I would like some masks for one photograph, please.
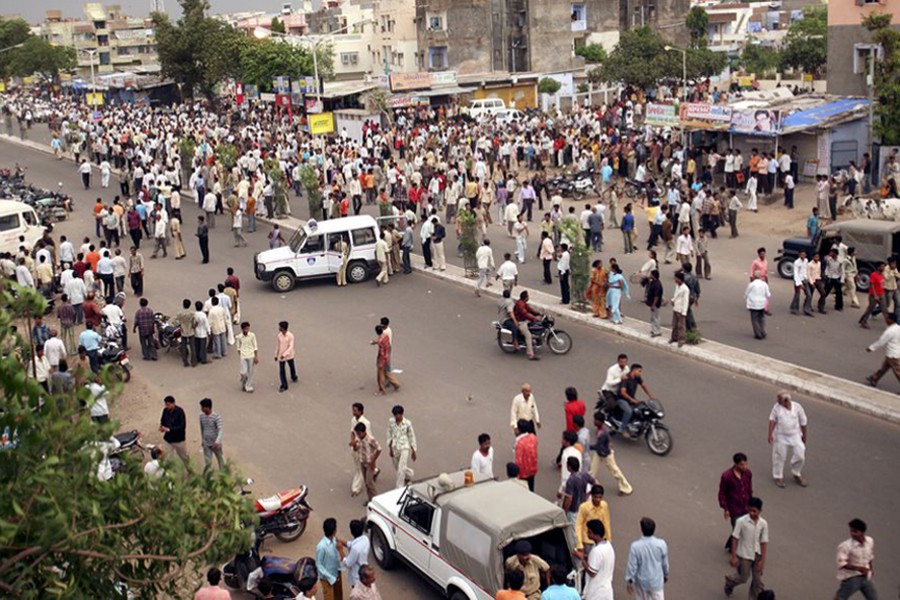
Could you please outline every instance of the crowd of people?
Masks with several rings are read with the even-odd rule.
[[[629,92],[613,105],[556,115],[536,114],[508,124],[470,120],[462,110],[409,109],[398,111],[388,126],[367,121],[360,141],[342,131],[330,138],[308,136],[301,119],[261,106],[215,112],[197,102],[165,111],[121,105],[106,108],[98,120],[78,101],[59,100],[46,115],[57,154],[73,156],[85,188],[92,189],[95,163],[105,189],[115,171],[120,194],[110,205],[98,199],[92,210],[96,228],[77,250],[64,236],[47,235],[34,246],[0,258],[3,273],[22,284],[48,291],[59,280],[58,331],[36,320],[34,370],[48,390],[77,349],[85,384],[99,369],[96,358],[102,318],[128,332],[123,311],[126,278],[139,303],[130,332],[138,334],[144,360],[155,360],[158,325],[144,290],[142,243],[153,238],[152,259],[187,257],[182,234],[182,195],[193,198],[200,211],[196,233],[202,263],[209,263],[208,233],[223,215],[239,247],[256,228],[256,218],[291,212],[291,201],[279,195],[281,183],[297,197],[306,192],[302,170],[311,169],[324,196],[321,218],[340,218],[373,205],[399,219],[380,242],[381,284],[396,270],[409,271],[409,253],[418,240],[427,268],[445,270],[444,241],[451,225],[460,237],[463,222],[473,219],[482,243],[477,253],[479,292],[497,278],[505,289],[500,316],[522,334],[530,358],[535,358],[527,325],[536,313],[529,308],[527,290],[512,298],[520,265],[528,261],[529,224],[537,213],[541,241],[535,254],[550,285],[555,261],[562,304],[572,302],[570,249],[581,243],[600,253],[607,229],[620,228],[627,255],[639,245],[635,227],[636,212],[647,218],[646,264],[628,277],[614,258],[593,261],[586,297],[596,317],[623,323],[622,302],[639,285],[650,312],[651,336],[661,336],[660,313],[665,304],[673,307],[671,343],[683,345],[696,324],[701,280],[712,279],[709,243],[726,224],[737,238],[739,210],[758,210],[759,197],[783,188],[785,205],[792,209],[798,166],[797,148],[744,154],[738,149],[685,148],[671,132],[642,124],[643,97]],[[611,598],[615,556],[609,510],[598,474],[604,464],[625,497],[634,490],[616,463],[611,435],[626,437],[639,386],[651,398],[639,366],[622,357],[610,369],[604,387],[623,417],[621,432],[610,431],[601,412],[586,423],[587,410],[574,388],[566,389],[566,428],[560,440],[558,501],[569,517],[586,580],[585,599]],[[241,319],[240,281],[231,268],[203,301],[186,298],[173,320],[180,328],[183,366],[191,367],[227,356],[230,344],[237,347],[240,389],[252,394],[260,350],[249,322]],[[769,538],[760,498],[753,496],[746,456],[738,453],[721,480],[719,502],[732,526],[727,547],[734,572],[725,577],[725,593],[750,580],[750,598],[775,598],[761,581]],[[327,519],[316,555],[320,580],[306,586],[306,598],[322,586],[325,596],[341,598],[341,568],[346,568],[357,599],[378,597],[366,554],[352,545],[361,535],[351,522],[353,542],[339,540],[335,520]],[[792,479],[803,488],[807,419],[802,407],[783,392],[768,417],[774,484],[784,488],[784,464],[789,453]],[[641,519],[642,537],[631,545],[625,575],[628,588],[637,598],[660,599],[669,575],[668,549],[651,518]],[[507,562],[506,588],[496,598],[566,599],[565,579],[523,544]],[[511,423],[515,437],[515,460],[506,466],[506,475],[534,491],[540,418],[533,390],[526,384],[512,402]],[[375,496],[382,449],[360,403],[354,404],[349,444],[355,458],[351,495]],[[871,595],[872,542],[862,521],[855,519],[838,555],[841,599],[858,590]],[[395,405],[387,427],[386,444],[396,472],[395,488],[409,483],[417,456],[416,434],[403,406]],[[820,290],[820,313],[830,292],[841,302],[853,252],[839,247],[816,280],[795,264],[795,285],[811,305],[811,289]],[[553,192],[553,171],[597,172],[601,198],[578,213]],[[755,337],[764,340],[770,293],[764,248],[751,266],[745,298]],[[401,387],[390,361],[394,335],[385,317],[375,328],[378,394]],[[166,442],[189,469],[183,412],[169,396],[159,425]],[[281,321],[274,355],[282,392],[298,381],[289,322]],[[222,422],[210,404],[201,406],[200,435],[207,464],[222,459]],[[496,270],[487,231],[496,222],[517,245]],[[889,345],[887,366],[870,378],[873,386],[889,367],[900,377],[899,327],[889,319],[892,334],[871,348]],[[494,477],[491,435],[481,435],[470,469]],[[837,218],[829,181],[817,185],[817,218]],[[0,104],[8,118],[30,110],[27,96],[9,95]],[[667,300],[660,273],[659,252],[664,264],[675,264],[674,291]],[[861,325],[879,302],[897,304],[895,281],[891,299],[876,289]],[[285,243],[276,225],[268,237],[271,248]],[[225,146],[236,148],[233,164],[226,167]],[[624,189],[631,182],[640,192],[629,202]],[[152,476],[159,476],[162,450],[157,450]],[[715,89],[695,92],[721,102]]]

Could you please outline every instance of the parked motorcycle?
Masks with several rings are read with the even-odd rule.
[[[154,314],[154,319],[156,324],[159,346],[166,349],[167,353],[172,347],[176,347],[180,344],[181,334],[181,328],[170,321],[169,317],[158,312]]]
[[[141,442],[141,434],[136,430],[131,431],[113,435],[115,442],[107,454],[113,473],[117,473],[125,469],[125,459],[122,457],[127,454],[140,455],[142,460],[146,449]]]
[[[107,364],[113,365],[111,371],[113,376],[117,379],[125,383],[130,381],[132,368],[126,352],[119,343],[109,339],[103,339],[97,352],[98,360],[101,368]]]
[[[643,437],[650,451],[657,456],[665,456],[671,451],[673,443],[671,434],[667,426],[661,422],[664,417],[664,411],[660,400],[646,400],[634,407],[628,430],[634,440]],[[605,416],[604,422],[613,434],[620,433],[621,419],[622,419],[621,410],[617,407],[610,409],[606,399],[601,392],[598,391],[599,399],[597,407]]]
[[[306,528],[309,515],[312,510],[307,501],[308,489],[304,484],[299,487],[282,490],[271,496],[263,498],[258,498],[255,502],[255,508],[260,520],[259,527],[264,529],[267,534],[272,534],[282,542],[291,542],[297,539],[302,535]],[[252,494],[242,486],[241,491],[242,496]],[[247,479],[247,485],[252,485],[253,479]]]
[[[532,337],[533,346],[535,350],[547,345],[554,354],[563,355],[571,350],[573,343],[571,336],[566,332],[560,329],[556,329],[554,319],[548,315],[544,315],[540,321],[529,322],[528,327]],[[513,353],[517,352],[514,341],[514,335],[519,337],[519,349],[523,350],[527,349],[525,341],[517,330],[512,331],[498,321],[493,321],[492,324],[497,333],[497,342],[500,349],[507,353]]]
[[[252,534],[250,547],[247,551],[237,554],[234,559],[223,566],[222,571],[225,584],[230,587],[248,592],[259,598],[263,598],[258,589],[259,581],[265,580],[271,583],[273,598],[284,599],[300,597],[299,582],[306,578],[319,578],[313,558],[304,558],[294,561],[288,558],[275,556],[260,556],[260,549],[264,540],[269,534],[269,530],[261,524]]]
[[[598,196],[595,186],[593,178],[589,175],[586,175],[582,177],[576,177],[573,183],[573,198],[578,201],[583,200],[587,195]]]

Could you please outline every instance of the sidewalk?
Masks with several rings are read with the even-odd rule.
[[[681,348],[668,344],[668,333],[656,339],[649,336],[649,324],[637,318],[629,318],[624,325],[614,325],[609,321],[594,318],[590,313],[583,313],[560,306],[557,296],[529,287],[532,305],[543,312],[549,312],[590,327],[691,358],[739,374],[763,381],[891,422],[900,424],[900,399],[897,395],[812,369],[705,339],[697,346],[686,345]],[[413,267],[426,275],[468,287],[474,291],[475,281],[466,277],[462,268],[449,263],[445,272],[426,270],[421,255],[412,254]],[[47,145],[0,133],[0,140],[24,146],[52,155],[52,151]],[[304,224],[304,220],[289,216],[278,219],[258,219],[264,223],[276,224],[286,229],[295,229]],[[499,298],[499,293],[488,288],[481,293]],[[186,189],[181,195],[193,198],[193,193]]]
[[[636,319],[628,319],[623,325],[615,325],[606,320],[595,318],[590,312],[584,313],[560,305],[558,297],[529,287],[530,304],[540,311],[556,315],[602,331],[700,361],[739,374],[775,385],[891,422],[900,424],[900,400],[896,395],[800,366],[715,342],[704,340],[697,346],[686,345],[680,348],[668,342],[669,334],[667,329],[661,337],[651,338],[648,324]],[[428,276],[458,284],[475,290],[476,281],[466,277],[462,268],[448,264],[446,272],[425,270],[422,256],[412,255],[413,267]],[[481,290],[481,294],[499,298],[498,286]]]

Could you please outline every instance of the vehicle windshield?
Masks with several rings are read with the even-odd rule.
[[[289,245],[292,251],[296,253],[298,252],[304,243],[307,237],[305,230],[301,228],[295,231],[289,242]]]

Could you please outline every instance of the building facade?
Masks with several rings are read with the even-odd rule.
[[[158,68],[158,60],[155,33],[152,22],[149,18],[134,18],[126,16],[118,5],[103,6],[97,2],[84,5],[84,19],[64,19],[58,10],[47,11],[45,19],[38,27],[40,36],[53,45],[72,47],[77,51],[77,67],[78,75],[85,78],[90,76],[92,64],[95,74],[131,71],[152,71]]]
[[[415,16],[418,49],[417,62],[418,69],[433,71],[454,70],[462,74],[498,72],[560,72],[583,66],[583,61],[574,53],[578,47],[591,43],[600,43],[610,51],[618,41],[620,30],[647,25],[672,38],[684,32],[683,17],[689,7],[689,0],[581,0],[573,1],[547,0],[431,0],[416,5]]]
[[[836,2],[830,2],[828,8],[828,37],[827,90],[829,94],[864,96],[868,94],[867,75],[870,69],[870,61],[873,53],[876,60],[881,56],[880,48],[873,44],[870,33],[861,26],[861,19],[869,14],[889,12],[893,15],[892,24],[896,27],[900,27],[900,0],[884,0],[873,2],[866,0],[840,0]]]
[[[373,5],[374,33],[370,50],[373,70],[373,75],[389,75],[393,73],[406,73],[419,71],[419,50],[416,17],[416,8],[417,0],[374,0]]]

